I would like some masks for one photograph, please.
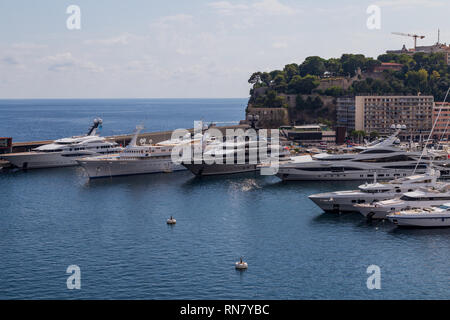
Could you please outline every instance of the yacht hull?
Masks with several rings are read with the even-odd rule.
[[[443,200],[423,201],[413,201],[403,202],[386,206],[379,206],[381,207],[371,206],[363,207],[355,206],[361,214],[365,217],[369,219],[386,219],[388,215],[401,210],[408,208],[424,208],[432,206],[439,206],[448,203],[449,199],[441,199]]]
[[[389,199],[395,196],[393,193],[386,194],[361,197],[348,197],[344,198],[342,197],[338,198],[332,193],[323,193],[309,196],[309,199],[312,201],[325,212],[359,212],[353,205],[360,203],[371,203],[375,201],[380,201]]]
[[[179,171],[180,170],[186,170],[183,166],[175,164],[170,160],[165,159],[163,160],[152,158],[151,159],[141,160],[117,160],[107,159],[103,160],[93,159],[94,160],[85,159],[77,160],[80,165],[86,172],[91,179],[108,177],[132,175],[156,173]]]
[[[259,170],[256,164],[207,164],[203,163],[201,164],[183,164],[184,168],[185,167],[197,176],[209,176],[216,175],[233,174],[238,173],[253,172]]]
[[[426,214],[429,216],[420,215],[413,216],[409,216],[393,215],[388,217],[389,220],[398,226],[407,227],[422,227],[426,228],[435,227],[450,227],[450,215],[444,217],[437,215]]]
[[[53,152],[49,153],[41,152],[35,152],[31,151],[31,152],[5,154],[0,157],[10,162],[14,166],[23,169],[30,169],[49,168],[60,167],[75,166],[77,165],[76,158],[72,157],[63,157],[61,152]]]
[[[285,181],[365,181],[373,179],[375,171],[377,175],[377,180],[382,181],[390,180],[401,177],[405,177],[413,174],[414,170],[395,170],[381,169],[361,170],[343,171],[341,172],[325,171],[319,174],[314,171],[303,170],[298,168],[284,168],[280,167],[276,175],[281,179]],[[425,169],[419,169],[414,172],[420,174],[425,173]]]

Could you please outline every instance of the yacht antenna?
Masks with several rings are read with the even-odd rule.
[[[432,128],[430,132],[427,140],[420,156],[418,160],[414,169],[413,173],[414,175],[420,162],[423,156],[426,151],[427,146],[436,125],[441,113],[442,109],[442,106],[439,110],[438,114],[433,124]],[[447,91],[444,99],[443,104],[444,105],[446,101],[450,91],[450,86]],[[447,124],[448,126],[448,122],[447,120]],[[431,163],[430,164],[431,166]]]

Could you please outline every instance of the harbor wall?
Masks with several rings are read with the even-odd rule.
[[[172,131],[164,131],[160,132],[151,132],[143,133],[139,134],[139,137],[137,143],[141,145],[141,141],[145,144],[153,143],[157,143],[162,141],[171,139]],[[47,140],[43,141],[17,142],[12,144],[12,152],[25,152],[30,151],[34,148],[38,147],[42,145],[52,143],[54,140]],[[114,141],[123,146],[126,146],[131,140],[134,134],[128,134],[124,135],[120,135],[110,136],[104,137],[110,141]],[[213,126],[220,130],[225,134],[226,129],[239,129],[237,128],[247,129],[249,126],[246,124],[239,124],[241,125],[225,126]],[[194,130],[192,127],[191,129],[186,129],[192,133]]]

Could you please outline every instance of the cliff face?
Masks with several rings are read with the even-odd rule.
[[[256,87],[252,90],[247,109],[245,114],[256,114],[260,116],[259,126],[267,128],[275,128],[285,125],[295,125],[319,123],[326,123],[331,126],[335,125],[336,119],[336,97],[324,94],[329,92],[326,90],[335,88],[344,90],[348,90],[354,82],[361,81],[369,78],[381,80],[385,80],[385,76],[383,73],[363,72],[358,69],[354,77],[333,77],[320,79],[320,84],[316,87],[311,94],[289,94],[277,92],[271,87]],[[273,105],[266,100],[271,91],[277,97],[271,99]]]
[[[253,91],[253,95],[250,99],[247,107],[246,114],[258,115],[259,119],[258,126],[265,128],[277,128],[286,125],[294,125],[309,124],[321,122],[326,122],[333,126],[336,118],[336,99],[330,96],[326,96],[317,94],[306,94],[302,95],[290,94],[285,94],[281,93],[277,95],[283,102],[283,106],[274,108],[255,106],[252,102],[259,96],[264,96],[267,92],[268,88],[258,88]]]

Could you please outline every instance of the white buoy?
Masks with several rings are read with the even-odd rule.
[[[167,220],[167,224],[174,225],[172,224],[176,224],[176,218],[175,220],[172,216]]]
[[[247,269],[248,268],[248,264],[242,260],[242,258],[239,259],[241,260],[235,263],[235,268],[241,270]]]

